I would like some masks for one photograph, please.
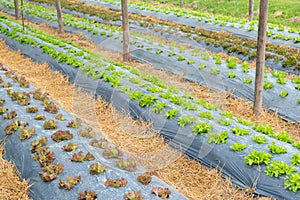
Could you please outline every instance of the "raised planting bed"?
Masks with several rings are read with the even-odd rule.
[[[244,60],[244,59],[253,60],[256,56],[256,40],[239,37],[230,33],[224,32],[225,31],[218,32],[206,30],[201,27],[195,27],[187,26],[176,23],[155,18],[146,18],[140,15],[130,15],[130,19],[131,28],[142,32],[149,31],[154,34],[155,33],[166,38],[170,38],[188,43],[193,45],[197,48],[204,47],[216,52],[223,51],[232,54]],[[276,45],[272,43],[267,43],[267,57],[266,55],[267,64],[273,67],[277,66],[283,70],[291,71],[295,70],[295,73],[297,73],[300,65],[299,60],[300,50],[296,48],[291,48],[286,45]],[[111,16],[119,16],[120,20],[120,12],[113,13],[109,16],[98,14],[94,12],[95,8],[84,3],[83,7],[81,2],[73,2],[71,3],[66,0],[63,0],[63,7],[72,10],[72,14],[77,14],[73,12],[81,12],[89,15],[85,15],[85,17],[93,16],[97,16],[101,18],[101,21],[105,21],[114,24],[120,25],[122,23],[117,18],[113,18]],[[50,4],[54,3],[48,0],[38,0],[38,2],[45,2]],[[102,11],[104,7],[100,7],[96,10]],[[65,10],[63,12],[69,12],[71,11]],[[41,4],[46,6],[45,4]]]
[[[107,145],[104,149],[90,145],[91,140],[104,140],[99,129],[93,129],[97,134],[92,138],[81,137],[77,133],[87,128],[88,126],[82,123],[78,128],[67,127],[69,122],[75,119],[73,116],[58,106],[58,114],[62,114],[66,119],[62,121],[56,119],[57,114],[51,113],[44,111],[46,101],[51,100],[31,86],[28,88],[21,88],[18,82],[13,82],[19,78],[1,66],[0,77],[4,82],[0,84],[0,99],[5,100],[2,106],[7,109],[0,117],[0,138],[5,140],[6,159],[13,162],[17,168],[21,173],[22,178],[29,179],[30,189],[29,194],[32,199],[86,199],[88,194],[92,196],[90,199],[103,199],[127,199],[128,193],[138,194],[146,199],[161,199],[152,191],[159,187],[168,188],[171,192],[168,199],[187,199],[157,177],[152,176],[152,181],[147,185],[140,183],[138,177],[145,171],[136,163],[134,173],[125,170],[133,171],[132,168],[120,167],[119,162],[121,161],[114,158],[105,159],[105,150],[108,148],[117,149],[111,143],[106,140]],[[51,120],[56,121],[56,126],[54,130],[45,130],[44,125],[44,120],[35,120],[35,114],[25,111],[32,106],[39,109],[38,114],[45,116],[46,120]],[[28,93],[30,100],[30,106],[19,105],[12,97],[16,92],[21,100]],[[109,187],[106,182],[115,179],[122,179],[127,184],[120,188]],[[16,114],[10,119],[5,119],[4,116],[14,110]],[[11,83],[11,86],[7,88],[2,87],[4,83]],[[118,159],[127,159],[125,154],[123,153]],[[28,135],[29,130],[35,130],[33,135]],[[12,94],[7,93],[8,90],[13,90]],[[36,98],[38,93],[43,98]]]
[[[131,47],[133,57],[138,60],[151,62],[156,67],[178,74],[185,72],[184,78],[190,81],[197,82],[203,85],[206,85],[215,90],[222,90],[230,91],[237,96],[253,102],[255,70],[249,68],[247,61],[240,65],[236,64],[236,60],[230,57],[226,62],[222,61],[220,55],[209,56],[207,52],[202,51],[198,49],[188,50],[157,42],[151,43],[145,39],[136,36],[132,36],[132,43]],[[299,96],[300,90],[298,89],[299,81],[290,81],[285,78],[286,74],[275,70],[272,76],[266,73],[264,82],[272,84],[272,87],[265,87],[264,105],[268,107],[272,111],[278,111],[279,115],[290,121],[300,121],[300,116],[296,113],[300,112],[300,108],[298,103],[297,96]],[[65,15],[67,25],[72,22],[72,27],[66,27],[69,31],[85,33],[96,43],[101,42],[101,46],[107,49],[118,51],[122,48],[122,41],[119,37],[119,32],[110,26],[94,26],[93,21],[85,20],[80,21],[80,18],[75,18],[71,15]],[[82,64],[89,62],[82,60],[88,58],[88,52],[82,49],[77,50],[73,50],[69,55],[74,55],[77,60],[81,54],[82,62],[73,61],[75,66],[81,65],[88,74],[92,73],[90,67]],[[57,42],[53,42],[47,37],[42,37],[43,41],[48,43],[52,43],[52,47]],[[85,28],[79,28],[86,21]],[[65,49],[69,51],[70,47],[66,45]],[[286,96],[281,95],[282,92],[286,93]],[[32,36],[37,37],[37,34],[31,34]],[[45,46],[42,51],[47,50]],[[93,34],[96,30],[98,34]],[[217,84],[215,80],[219,80]],[[102,32],[106,34],[99,34]],[[46,21],[40,21],[41,23]],[[297,112],[294,112],[296,108]]]
[[[283,161],[291,167],[295,155],[299,154],[299,144],[285,132],[275,133],[272,128],[265,125],[254,125],[250,122],[234,117],[231,113],[219,110],[202,99],[197,99],[165,85],[163,81],[154,76],[144,74],[132,67],[97,57],[97,67],[94,59],[85,62],[82,58],[83,63],[89,63],[89,65],[75,68],[62,62],[58,63],[56,59],[47,54],[42,52],[39,46],[34,46],[21,44],[4,36],[9,45],[19,48],[22,52],[26,50],[32,52],[31,56],[40,62],[47,61],[53,68],[69,76],[70,81],[92,93],[101,96],[105,101],[110,102],[119,110],[128,112],[133,118],[142,119],[153,123],[153,128],[160,131],[161,135],[165,137],[171,146],[181,150],[192,158],[198,160],[207,167],[214,167],[223,171],[224,177],[230,177],[232,182],[237,186],[247,188],[256,186],[255,193],[280,199],[297,199],[299,192],[293,185],[289,186],[297,177],[299,172],[299,167],[295,165],[296,171],[291,168],[293,175],[282,175],[277,178],[272,178],[266,169],[273,160]],[[287,154],[273,154],[270,149],[276,149],[272,142],[277,146],[286,148]],[[267,144],[260,144],[256,142],[256,135],[265,137]],[[80,160],[85,160],[87,156],[85,152],[76,156]],[[235,152],[231,149],[240,150],[246,148],[240,152]],[[89,57],[89,52],[83,51],[87,53],[85,60]],[[236,143],[247,144],[240,147]],[[130,162],[128,169],[132,169]],[[108,154],[114,156],[114,152]],[[288,189],[283,189],[285,185]]]
[[[257,35],[258,27],[258,21],[253,21],[249,22],[248,20],[235,18],[228,16],[215,16],[210,14],[198,12],[176,8],[172,8],[161,5],[156,5],[139,2],[129,2],[129,12],[147,17],[151,16],[163,20],[175,22],[187,26],[196,27],[201,26],[206,30],[215,31],[219,31],[223,30],[243,38],[256,39]],[[281,25],[268,24],[267,30],[268,40],[273,43],[279,45],[285,44],[295,48],[300,48],[300,29],[290,28],[286,28]],[[109,0],[82,0],[83,3],[93,4],[97,4],[106,7],[119,11],[121,10],[121,4],[119,1]]]

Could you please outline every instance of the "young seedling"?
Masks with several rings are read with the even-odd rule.
[[[72,142],[67,143],[69,144],[63,146],[62,149],[63,150],[67,152],[71,152],[77,149],[78,147],[78,145]]]
[[[84,191],[79,193],[78,196],[78,200],[96,200],[98,196],[96,192],[88,190],[86,190]]]
[[[36,152],[36,150],[42,147],[47,144],[48,140],[48,138],[46,137],[42,137],[38,139],[31,142],[30,144],[31,148],[31,152],[34,153]]]
[[[46,117],[42,115],[38,114],[36,114],[34,118],[36,120],[46,120]]]
[[[87,138],[91,138],[95,137],[96,134],[95,133],[92,128],[88,127],[87,128],[79,130],[78,133],[79,136]]]
[[[207,122],[202,122],[198,121],[193,127],[192,125],[192,132],[196,135],[204,135],[206,133],[210,133],[212,129],[212,125],[205,123]]]
[[[44,108],[44,111],[54,114],[57,114],[59,109],[52,101],[51,103]]]
[[[151,189],[151,193],[152,193],[159,197],[163,199],[169,198],[170,194],[171,196],[171,191],[167,188],[156,187]]]
[[[284,147],[276,145],[275,142],[274,143],[273,141],[271,145],[268,145],[268,147],[271,153],[276,154],[280,154],[288,152],[286,151],[288,150]]]
[[[107,148],[108,144],[108,141],[104,138],[102,138],[98,140],[97,139],[93,139],[89,144],[94,147],[101,148],[103,149]]]
[[[107,167],[103,166],[100,166],[102,165],[98,162],[96,162],[94,163],[89,166],[90,173],[91,175],[95,175],[102,174],[105,170],[106,172]]]
[[[65,120],[65,117],[61,114],[59,114],[54,118],[61,121]]]
[[[108,187],[108,186],[116,188],[125,187],[126,187],[127,183],[128,182],[124,179],[126,178],[121,177],[123,178],[114,179],[116,180],[112,179],[107,179],[104,185]]]
[[[235,151],[239,151],[238,152],[243,150],[248,147],[248,144],[242,144],[237,142],[235,143],[234,144],[230,146],[230,150],[231,149]]]
[[[281,90],[280,93],[280,97],[284,98],[284,97],[288,96],[288,91],[286,90]]]
[[[147,173],[144,173],[140,175],[137,177],[138,182],[142,183],[144,185],[148,185],[151,181],[152,179],[151,174]]]
[[[77,153],[73,154],[71,158],[68,160],[75,162],[91,161],[95,159],[93,155],[92,154],[88,152],[86,155],[82,155],[82,153],[84,152],[80,151]]]
[[[130,159],[123,159],[121,158],[115,161],[117,167],[119,167],[121,169],[131,172],[133,172],[137,170],[137,164],[134,160]]]
[[[106,148],[105,148],[103,152],[103,154],[104,158],[108,159],[115,158],[119,158],[122,154],[122,152],[116,148],[110,147]]]
[[[56,126],[57,122],[53,120],[47,120],[49,121],[45,121],[43,127],[44,125],[44,129],[47,130],[52,130],[56,129]]]
[[[223,132],[217,133],[213,133],[209,135],[208,139],[208,143],[213,143],[218,144],[223,143],[227,143],[228,134],[229,133],[225,131]]]
[[[70,190],[75,187],[75,185],[79,183],[81,180],[81,176],[77,176],[73,177],[67,176],[67,181],[63,181],[61,178],[59,181],[59,188],[61,189],[63,188],[67,190]]]
[[[144,198],[145,197],[141,196],[141,191],[134,191],[136,192],[131,192],[124,194],[124,200],[144,200]]]
[[[36,107],[28,107],[27,109],[26,107],[26,112],[29,113],[34,113],[38,112],[38,108]]]
[[[258,151],[254,150],[251,152],[246,156],[245,157],[245,163],[251,166],[251,165],[256,164],[254,165],[266,164],[266,166],[269,162],[270,164],[270,160],[273,156],[264,151]]]
[[[267,141],[265,136],[256,135],[250,138],[255,142],[259,144],[267,144]]]
[[[19,135],[19,139],[21,140],[30,139],[35,133],[36,132],[35,129],[20,129],[21,134]]]
[[[269,176],[271,177],[275,176],[276,178],[282,175],[288,174],[292,174],[292,172],[297,171],[297,169],[293,167],[291,167],[283,161],[275,160],[268,164],[264,172]]]

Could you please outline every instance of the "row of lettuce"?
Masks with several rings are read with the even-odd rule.
[[[206,52],[200,51],[200,49],[187,50],[191,57],[182,56],[187,53],[185,48],[174,42],[168,45],[163,41],[155,45],[150,37],[143,37],[143,35],[138,33],[134,33],[130,45],[145,49],[159,56],[166,54],[165,56],[172,57],[175,63],[177,60],[179,65],[184,62],[191,67],[198,68],[201,74],[201,70],[211,74],[219,75],[225,65],[230,70],[227,75],[228,79],[234,79],[241,76],[240,73],[249,74],[242,79],[240,84],[245,84],[251,87],[253,86],[254,74],[253,72],[249,73],[253,69],[249,69],[249,64],[246,60],[240,65],[237,64],[237,58],[228,58],[225,63],[219,54],[215,54],[211,56]],[[91,20],[82,18],[75,17],[69,14],[64,14],[64,24],[68,26],[75,27],[81,30],[85,30],[96,36],[110,38],[121,41],[119,37],[120,33],[120,29],[118,27],[95,23]],[[300,82],[299,77],[295,77],[291,82],[286,78],[286,73],[274,70],[271,77],[265,73],[264,89],[270,89],[278,85],[282,86],[286,84],[289,85],[278,91],[278,94],[274,93],[279,98],[293,98],[294,95],[290,96],[288,95],[292,93],[297,93],[300,88]],[[27,13],[49,20],[56,21],[55,11],[44,7],[43,7],[30,4],[25,7]],[[84,53],[73,48],[66,47],[69,53],[73,53],[75,59],[70,58],[66,55],[59,57],[59,61],[63,61],[76,67],[83,65],[82,61],[79,61],[76,56],[80,55],[84,55]],[[57,53],[52,47],[42,46],[43,51],[49,51],[55,58]],[[30,43],[30,39],[23,36],[17,39],[23,43]],[[96,76],[93,71],[93,67],[87,67],[87,71],[94,76]],[[294,100],[296,107],[300,102],[300,98]],[[209,68],[207,63],[213,63],[216,65]],[[33,36],[41,37],[41,33]],[[48,38],[44,37],[44,41],[48,42]],[[241,70],[235,71],[240,68]],[[84,59],[87,56],[83,56]]]
[[[204,44],[205,48],[209,48],[213,45],[216,49],[221,48],[226,52],[235,54],[244,59],[253,60],[256,56],[256,41],[249,39],[239,37],[232,34],[220,34],[217,32],[206,30],[200,27],[192,27],[154,18],[148,18],[137,15],[130,15],[130,23],[140,26],[143,29],[147,28],[164,36],[167,33],[172,35],[181,32],[180,37],[183,37],[193,41],[197,41],[202,46]],[[295,70],[299,69],[300,63],[300,55],[299,50],[283,45],[276,45],[272,43],[267,43],[266,49],[268,52],[266,55],[266,60],[273,63],[278,63],[284,67],[289,67],[293,66]],[[101,7],[94,7],[88,4],[82,4],[79,2],[70,2],[67,0],[62,0],[62,6],[66,9],[80,13],[87,14],[98,17],[101,19],[107,20],[113,23],[115,21],[120,21],[120,13],[111,11]],[[36,0],[36,2],[47,3],[42,6],[47,6],[46,4],[54,5],[54,3],[49,0]],[[13,8],[12,1],[9,6]]]
[[[56,59],[60,62],[64,62],[84,72],[93,79],[101,79],[105,82],[109,83],[111,87],[115,87],[121,92],[127,94],[130,99],[137,102],[140,107],[149,107],[153,113],[164,114],[167,119],[177,119],[178,125],[183,127],[191,124],[191,131],[196,135],[203,135],[209,132],[208,142],[227,143],[229,135],[228,131],[219,132],[215,132],[213,124],[217,123],[226,127],[235,124],[241,124],[230,128],[230,131],[234,134],[240,136],[250,134],[251,126],[254,132],[259,132],[284,142],[290,143],[300,150],[300,143],[295,141],[289,134],[284,131],[280,133],[276,132],[269,126],[265,124],[255,125],[250,121],[234,117],[232,113],[227,111],[221,111],[215,106],[208,103],[204,100],[195,98],[188,94],[183,94],[175,88],[167,86],[164,82],[155,76],[144,74],[135,68],[111,61],[102,59],[81,47],[75,45],[70,42],[56,38],[34,28],[28,27],[24,30],[18,22],[7,19],[5,16],[1,16],[1,33],[5,33],[9,37],[17,40],[21,43],[39,48],[45,53],[49,54],[52,58]],[[267,164],[266,173],[271,176],[291,174],[286,180],[286,187],[296,192],[299,188],[296,183],[299,177],[299,173],[290,174],[295,171],[293,167],[278,161],[271,161],[272,155],[266,152],[253,150],[249,155],[245,156],[245,163],[249,165],[258,164]],[[273,143],[268,145],[269,150],[273,154],[287,153],[286,149],[282,146]],[[258,134],[251,139],[257,143],[268,144],[266,136]],[[242,151],[248,144],[235,143],[230,148],[236,151]],[[291,158],[291,165],[299,165],[299,154],[294,154]],[[184,115],[185,111],[194,112],[196,116],[192,115]],[[38,38],[42,41],[40,43],[34,38]],[[167,106],[171,107],[165,112]],[[214,119],[215,114],[218,118]],[[77,48],[76,52],[72,51]]]
[[[216,66],[209,68],[209,73],[218,75],[220,72],[220,65],[225,64],[230,70],[226,76],[230,79],[235,78],[240,71],[236,72],[235,69],[239,66],[236,58],[227,58],[226,62],[224,62],[219,54],[215,54],[211,57],[207,52],[200,51],[200,49],[195,49],[189,50],[191,57],[189,58],[183,56],[186,50],[186,49],[175,42],[168,45],[163,41],[156,45],[156,49],[151,37],[143,37],[143,35],[138,33],[133,33],[131,43],[132,47],[134,45],[138,48],[143,48],[154,53],[158,56],[167,53],[168,57],[175,57],[174,62],[177,60],[179,65],[183,61],[189,65],[198,67],[199,71],[207,67],[207,62],[213,62]],[[81,30],[85,30],[93,34],[109,38],[119,39],[120,31],[119,27],[95,23],[90,19],[74,17],[73,15],[67,14],[63,14],[65,25],[77,28]],[[25,8],[26,12],[33,16],[37,16],[48,20],[57,21],[55,11],[47,8],[31,4],[28,4]],[[272,80],[272,78],[267,79],[267,73],[265,73],[264,89],[270,89],[276,84],[282,85],[286,84],[290,81],[284,77],[286,77],[286,73],[274,70],[272,74],[277,80]],[[59,57],[59,61],[64,61],[63,57],[67,59],[66,63],[77,67],[82,65],[82,63],[64,55]],[[85,54],[77,49],[67,47],[68,52],[76,56]],[[249,65],[247,61],[244,61],[240,67],[243,73],[249,73]],[[294,83],[294,87],[296,90],[300,90],[300,78],[295,77],[290,84]],[[35,45],[37,44],[33,42],[31,43],[29,38],[23,37],[18,38],[19,42]],[[252,75],[250,75],[242,80],[244,84],[250,84],[254,81]],[[277,95],[283,98],[287,97],[290,91],[288,90],[281,90]],[[57,52],[53,49],[47,49],[51,47],[42,46],[43,51],[51,51],[53,55]],[[192,57],[199,59],[199,58],[203,60],[203,62],[196,61]],[[300,98],[297,98],[296,103],[300,104]],[[41,38],[41,34],[33,35]],[[44,38],[44,42],[50,39]],[[13,34],[12,32],[7,34]]]
[[[195,11],[187,10],[180,8],[169,7],[162,5],[156,5],[150,4],[143,2],[134,1],[129,3],[129,7],[132,8],[149,11],[156,13],[162,13],[166,15],[173,15],[178,17],[182,17],[188,19],[195,19],[200,22],[212,24],[217,25],[224,27],[232,27],[240,29],[244,29],[250,31],[256,31],[257,33],[258,27],[258,21],[249,21],[246,19],[241,19],[230,16],[216,16],[206,13]],[[268,24],[267,29],[267,33],[268,37],[272,37],[274,39],[281,39],[286,41],[291,40],[295,43],[300,42],[300,29],[292,28],[287,28],[281,25]],[[120,6],[121,4],[120,2],[112,0],[107,0],[103,1],[93,0],[96,2],[101,3],[105,2],[114,5]],[[93,2],[93,1],[88,0],[83,2]]]
[[[127,193],[123,196],[125,200],[136,198],[144,199],[145,191],[132,191],[130,180],[124,178],[125,173],[118,173],[119,177],[115,179],[111,178],[108,172],[113,171],[115,167],[130,172],[138,171],[138,163],[132,159],[127,157],[124,153],[110,143],[104,138],[100,136],[94,128],[86,126],[80,119],[70,119],[70,115],[63,111],[44,93],[31,87],[24,77],[19,77],[12,72],[1,66],[6,77],[0,75],[0,86],[1,90],[0,107],[0,114],[7,125],[3,131],[5,135],[10,136],[18,134],[18,139],[23,143],[29,144],[33,159],[39,163],[41,170],[39,174],[40,178],[45,182],[51,182],[60,177],[57,187],[69,191],[76,187],[82,188],[82,184],[102,184],[102,179],[106,177],[105,187],[112,188],[126,188]],[[70,171],[66,165],[69,161],[76,163],[84,163],[91,176],[98,176],[103,178],[95,179],[87,176],[81,171]],[[171,197],[171,190],[166,187],[153,187],[148,195],[152,193],[161,198],[167,198]],[[78,193],[78,199],[96,199],[98,195],[96,191],[86,189],[91,187],[84,186],[85,190]],[[156,184],[150,184],[152,177],[149,173],[143,173],[139,172],[139,176],[135,179],[143,185],[158,185]],[[41,192],[34,188],[32,192],[44,195],[37,198],[46,198],[47,194]],[[97,161],[100,152],[102,152],[101,163]],[[140,190],[147,188],[139,185]],[[113,198],[111,192],[107,198]],[[97,155],[92,154],[97,149]],[[85,148],[86,145],[92,146],[89,148]],[[56,193],[54,188],[49,189]],[[88,140],[88,144],[82,142]],[[61,159],[69,157],[69,160]],[[114,191],[118,193],[122,193],[122,191]],[[34,119],[34,123],[29,121]],[[109,160],[113,160],[113,165]],[[66,180],[61,178],[66,176]],[[100,190],[101,186],[96,189]],[[77,139],[80,135],[80,140]]]

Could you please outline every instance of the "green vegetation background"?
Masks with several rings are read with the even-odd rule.
[[[242,18],[247,18],[249,0],[184,0],[184,8],[187,8],[198,11],[235,17]],[[300,28],[300,0],[269,0],[269,8],[268,23],[279,24],[287,26],[296,28]],[[176,6],[180,6],[180,0],[140,0],[144,2],[149,2],[153,1],[158,2],[164,4],[171,4]],[[258,19],[259,0],[254,0],[254,19]]]

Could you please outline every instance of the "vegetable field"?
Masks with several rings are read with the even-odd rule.
[[[137,1],[129,2],[130,49],[133,62],[125,63],[115,56],[122,54],[123,41],[121,23],[120,2],[112,0],[61,0],[63,24],[68,36],[53,34],[50,30],[58,28],[55,3],[48,0],[35,0],[24,3],[25,28],[20,20],[13,20],[14,4],[13,0],[0,0],[0,36],[7,47],[16,50],[36,63],[45,63],[75,88],[90,98],[68,97],[69,88],[61,87],[48,96],[51,85],[43,86],[38,82],[32,87],[27,79],[35,82],[33,69],[27,69],[30,73],[22,72],[22,65],[10,68],[9,63],[1,64],[0,90],[1,138],[5,138],[6,158],[14,162],[22,177],[30,180],[29,196],[33,199],[64,199],[68,197],[83,199],[186,199],[200,199],[200,194],[207,193],[207,199],[213,199],[215,194],[210,191],[197,192],[199,174],[194,176],[196,188],[186,184],[189,168],[184,173],[172,178],[172,165],[187,162],[186,158],[197,161],[197,165],[221,173],[215,177],[231,180],[232,190],[251,188],[252,194],[234,192],[232,199],[250,199],[257,195],[278,199],[299,199],[300,185],[300,126],[300,27],[273,23],[268,24],[267,32],[266,61],[263,89],[264,113],[256,117],[247,107],[251,108],[254,100],[255,63],[257,46],[256,42],[258,23],[241,18],[217,15],[158,4],[154,5]],[[99,112],[112,113],[111,119],[116,125],[111,129],[112,122],[98,121]],[[132,131],[142,129],[129,136],[118,135],[120,131]],[[73,103],[69,110],[63,102],[67,97]],[[98,106],[94,103],[99,98],[106,103]],[[151,68],[138,67],[150,63]],[[218,185],[225,184],[220,178]],[[90,48],[87,42],[95,48]]]

